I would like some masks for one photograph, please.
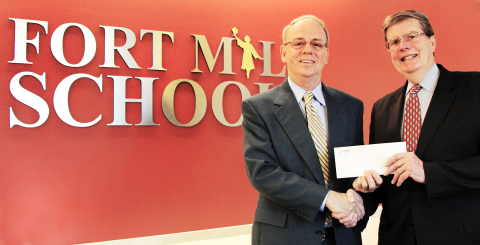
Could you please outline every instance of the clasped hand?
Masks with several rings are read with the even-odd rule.
[[[326,201],[326,206],[332,213],[332,217],[337,219],[348,228],[356,226],[358,221],[363,218],[365,212],[363,204],[363,200],[359,194],[352,189],[348,189],[347,193],[341,193],[333,191],[330,191]]]

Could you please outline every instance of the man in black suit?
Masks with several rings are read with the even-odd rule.
[[[337,147],[363,144],[363,103],[358,99],[338,90],[324,85],[321,81],[321,73],[328,60],[328,33],[324,22],[313,16],[303,16],[294,20],[284,29],[281,56],[283,62],[287,64],[288,76],[282,84],[270,90],[247,99],[242,104],[244,139],[244,155],[248,177],[253,187],[260,192],[252,230],[252,244],[300,244],[304,245],[313,244],[361,244],[360,229],[356,227],[352,228],[364,213],[361,197],[353,189],[348,190],[353,180],[336,178],[333,148]],[[345,214],[345,226],[331,216],[332,212]]]
[[[364,196],[366,213],[371,214],[381,202],[383,207],[379,230],[379,245],[480,244],[480,72],[451,72],[433,61],[437,40],[427,16],[417,11],[408,10],[398,12],[386,18],[383,29],[386,42],[393,64],[399,73],[408,79],[405,85],[380,99],[374,104],[371,117],[370,136],[370,144],[407,141],[408,153],[396,154],[387,161],[383,179],[375,171],[367,171],[366,176],[355,179],[354,188],[363,192],[375,191],[369,195]]]

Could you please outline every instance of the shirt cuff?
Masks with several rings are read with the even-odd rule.
[[[327,195],[326,195],[324,200],[323,201],[321,206],[319,210],[322,212],[324,211],[326,202],[327,199],[330,191],[328,191]]]

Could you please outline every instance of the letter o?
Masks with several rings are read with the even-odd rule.
[[[215,116],[218,121],[222,124],[229,127],[233,127],[240,126],[242,123],[243,119],[243,115],[240,115],[240,118],[236,123],[232,124],[228,122],[225,118],[223,108],[223,98],[224,92],[227,86],[230,85],[236,85],[240,90],[242,98],[242,101],[250,97],[251,97],[251,95],[248,89],[242,84],[238,82],[231,81],[228,81],[221,83],[214,91],[212,98],[212,109]]]
[[[192,80],[186,79],[177,79],[167,85],[163,94],[162,99],[162,107],[164,114],[169,121],[173,124],[180,127],[191,127],[199,123],[203,118],[206,112],[207,106],[207,101],[205,93],[202,88],[199,84]],[[175,115],[174,106],[174,101],[175,91],[177,87],[181,83],[187,83],[191,85],[194,91],[195,99],[195,111],[194,115],[192,119],[189,123],[185,124],[180,123],[177,119]]]
[[[51,50],[53,55],[59,63],[65,66],[70,67],[81,67],[86,65],[94,58],[96,51],[96,41],[94,36],[92,32],[86,27],[80,24],[74,23],[67,23],[60,26],[56,29],[52,35],[51,40]],[[67,28],[72,27],[70,26],[75,26],[79,28],[83,32],[85,47],[84,48],[84,54],[82,60],[77,64],[71,64],[66,61],[63,50],[63,45],[64,35]]]

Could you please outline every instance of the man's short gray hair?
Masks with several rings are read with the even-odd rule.
[[[327,38],[326,43],[327,48],[329,44],[329,36],[328,31],[324,22],[320,19],[313,15],[303,15],[305,16],[301,16],[291,21],[290,24],[285,27],[282,35],[284,44],[286,41],[286,35],[290,27],[296,23],[303,20],[312,20],[316,22],[321,25],[325,33]]]

